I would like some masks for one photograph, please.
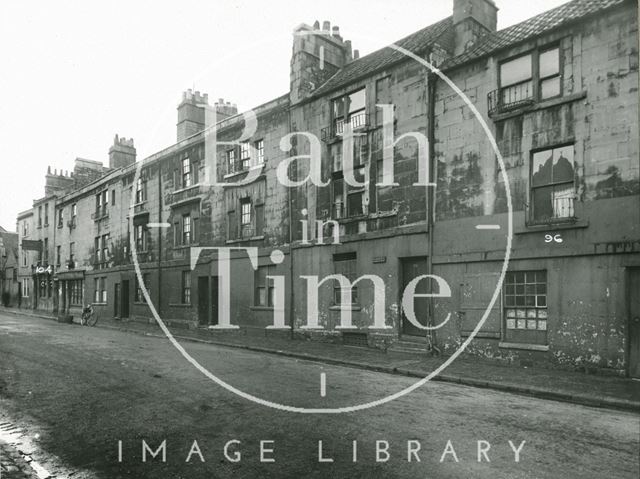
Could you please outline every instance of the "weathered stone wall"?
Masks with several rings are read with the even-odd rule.
[[[640,231],[636,213],[639,207],[638,156],[638,45],[637,12],[631,3],[596,17],[457,69],[446,72],[474,104],[494,134],[505,163],[514,214],[510,271],[546,270],[548,298],[547,353],[500,346],[505,337],[505,320],[500,297],[469,351],[485,356],[513,360],[531,360],[573,367],[602,367],[624,370],[626,323],[625,267],[640,265]],[[464,102],[441,81],[436,91],[435,148],[438,171],[436,222],[434,229],[434,272],[445,278],[453,288],[453,298],[437,302],[438,322],[451,310],[454,319],[437,334],[447,352],[460,343],[479,321],[495,289],[506,245],[507,215],[506,190],[498,162],[482,128]],[[559,44],[563,61],[561,98],[536,103],[519,111],[488,116],[487,94],[498,88],[499,62],[535,48]],[[575,189],[575,220],[569,223],[532,225],[529,217],[531,160],[533,150],[574,144]],[[475,230],[476,224],[497,224],[501,230]],[[474,306],[464,297],[465,291],[480,300],[484,307]],[[546,234],[559,235],[562,242],[548,241]]]

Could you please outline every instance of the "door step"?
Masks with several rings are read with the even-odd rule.
[[[417,339],[406,339],[400,340],[393,344],[387,351],[390,352],[412,353],[415,354],[427,354],[427,348],[426,339]]]

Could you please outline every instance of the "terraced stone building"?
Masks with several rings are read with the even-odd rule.
[[[640,312],[640,199],[638,141],[638,2],[627,0],[575,0],[504,30],[496,31],[498,10],[491,0],[455,0],[452,15],[363,58],[330,22],[300,25],[294,30],[289,93],[243,114],[223,99],[211,105],[206,94],[187,91],[178,107],[177,143],[137,163],[132,141],[115,138],[108,167],[90,182],[67,181],[19,216],[19,222],[33,221],[42,205],[48,203],[54,228],[27,245],[43,252],[39,266],[51,266],[51,300],[36,296],[29,305],[76,316],[82,304],[92,302],[100,315],[146,321],[153,318],[146,301],[151,300],[161,317],[176,326],[212,328],[229,323],[245,330],[308,337],[383,348],[424,348],[426,335],[432,348],[448,355],[475,332],[467,353],[512,362],[601,369],[640,376]],[[364,278],[348,291],[337,279],[319,285],[316,308],[310,309],[310,276],[340,275],[353,282],[363,275],[377,275],[383,283]],[[315,172],[306,155],[320,153],[320,186],[304,179]],[[412,284],[416,293],[411,321],[401,297]],[[286,186],[277,178],[279,168],[296,185]],[[227,260],[214,248],[233,248]],[[385,154],[391,152],[393,169],[385,168]],[[421,184],[424,170],[435,185]],[[420,148],[426,148],[428,160],[421,165]],[[375,320],[382,307],[385,328]],[[433,276],[445,279],[449,292]],[[285,328],[265,330],[275,322]]]

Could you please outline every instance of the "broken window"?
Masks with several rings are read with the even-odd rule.
[[[543,222],[558,219],[575,218],[574,202],[575,196],[574,146],[570,145],[557,148],[534,152],[532,156],[531,186],[532,218],[535,222]]]

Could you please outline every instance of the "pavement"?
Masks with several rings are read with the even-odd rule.
[[[582,372],[498,364],[473,358],[458,358],[433,380],[454,383],[587,406],[640,412],[640,381],[614,376],[589,374]],[[393,352],[315,341],[292,339],[283,333],[263,330],[258,334],[242,330],[229,332],[168,326],[177,340],[214,344],[334,365],[353,367],[365,370],[423,378],[440,366],[447,358],[433,357],[422,354]],[[158,325],[136,321],[117,320],[100,318],[97,327],[167,339]],[[36,312],[0,307],[1,312],[55,320],[52,316]]]

